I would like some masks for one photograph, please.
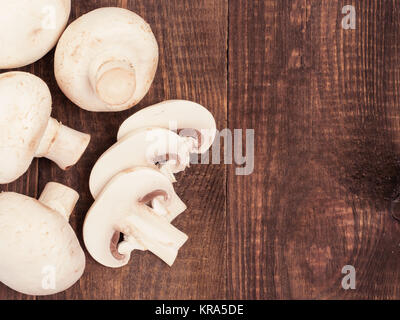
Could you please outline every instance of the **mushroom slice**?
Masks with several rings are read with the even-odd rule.
[[[109,7],[97,9],[82,16],[69,25],[58,43],[55,55],[55,75],[60,88],[68,98],[80,107],[89,111],[99,111],[108,112],[125,110],[134,106],[147,94],[155,75],[158,63],[158,45],[150,27],[140,16],[126,9]]]
[[[65,290],[72,286],[82,276],[85,266],[85,255],[73,230],[67,221],[79,197],[75,191],[58,183],[48,183],[45,188],[39,200],[34,199],[20,194],[9,192],[0,193],[0,254],[2,258],[0,262],[0,281],[14,290],[29,295],[48,295],[57,293]]]
[[[163,128],[143,128],[132,132],[116,143],[101,156],[93,168],[90,177],[89,183],[90,191],[95,199],[100,192],[111,178],[118,173],[135,166],[147,166],[155,169],[159,169],[174,182],[174,178],[173,174],[184,170],[190,164],[190,154],[189,152],[192,147],[193,141],[189,141],[173,132]]]
[[[48,87],[41,79],[31,74],[22,72],[8,72],[0,75],[0,163],[0,184],[9,183],[17,179],[26,172],[34,157],[45,157],[55,162],[62,169],[67,169],[78,161],[90,142],[90,136],[64,126],[54,119],[50,118],[52,101],[51,95]]]
[[[140,110],[124,121],[119,130],[118,135],[119,140],[134,130],[148,126],[152,126],[166,128],[172,130],[177,130],[180,135],[195,139],[198,145],[190,152],[197,153],[204,153],[211,147],[216,135],[216,123],[212,114],[205,108],[199,104],[190,101],[180,100],[169,100]],[[175,126],[175,128],[170,128]]]
[[[35,62],[41,58],[51,50],[56,44],[67,23],[70,14],[71,4],[70,0],[16,0],[12,1],[0,1],[0,18],[1,24],[0,41],[1,45],[0,56],[0,69],[8,69],[21,67]]]
[[[175,260],[179,249],[187,241],[187,236],[170,224],[169,219],[162,216],[147,204],[155,197],[159,197],[159,203],[163,208],[163,213],[170,217],[174,214],[183,212],[186,207],[176,194],[169,179],[157,170],[141,167],[135,167],[118,174],[105,186],[90,209],[85,220],[83,230],[84,242],[89,252],[95,260],[106,266],[116,268],[126,265],[129,261],[131,252],[136,249],[143,250],[149,250],[171,266]],[[124,240],[118,244],[121,232],[124,236]]]

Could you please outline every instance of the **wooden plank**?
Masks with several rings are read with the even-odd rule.
[[[115,5],[129,8],[143,16],[151,25],[160,45],[160,65],[153,88],[136,109],[111,115],[91,113],[79,109],[66,99],[56,85],[52,71],[53,51],[36,64],[22,69],[41,76],[50,85],[54,101],[53,115],[67,125],[91,133],[93,139],[88,151],[78,165],[65,173],[47,160],[35,160],[26,175],[14,183],[0,188],[37,197],[49,180],[67,184],[80,192],[81,198],[71,222],[80,239],[84,216],[92,202],[87,183],[90,170],[97,158],[114,142],[119,124],[136,110],[164,99],[179,98],[194,100],[208,107],[216,116],[219,128],[255,128],[255,172],[249,176],[236,176],[234,166],[228,166],[228,177],[223,165],[196,165],[178,177],[177,191],[188,205],[188,212],[177,220],[176,225],[192,237],[180,252],[178,262],[170,269],[149,253],[134,253],[130,267],[114,270],[101,267],[88,256],[86,273],[79,283],[66,292],[45,299],[137,299],[244,298],[248,299],[333,298],[399,298],[399,225],[393,222],[388,213],[389,199],[398,182],[400,133],[399,104],[399,6],[395,0],[342,1],[298,0],[229,1],[229,73],[227,85],[227,39],[228,1],[159,1],[155,0],[85,1],[74,0],[71,20],[97,7]],[[344,291],[341,287],[342,267],[348,264],[355,266],[357,273],[357,290]],[[357,30],[341,29],[342,6],[353,3],[357,11]],[[0,299],[35,299],[14,292],[0,285]],[[229,115],[227,124],[227,100]]]
[[[97,158],[116,141],[117,129],[124,119],[143,107],[168,99],[176,98],[193,100],[209,108],[216,117],[219,127],[226,127],[227,96],[226,55],[227,33],[227,1],[204,0],[191,2],[175,0],[169,1],[146,0],[124,1],[99,0],[85,1],[74,0],[71,21],[95,8],[106,6],[119,6],[133,10],[150,23],[160,46],[160,62],[155,81],[149,93],[137,107],[129,111],[111,114],[86,112],[73,105],[60,91],[55,81],[52,69],[54,50],[43,59],[26,69],[43,78],[51,88],[54,102],[53,116],[69,126],[92,134],[92,142],[79,164],[64,173],[48,160],[35,160],[27,174],[16,182],[8,186],[2,186],[0,190],[13,190],[36,197],[48,181],[56,181],[67,185],[77,190],[82,196],[70,221],[82,243],[82,224],[86,213],[93,201],[88,188],[89,173]],[[87,253],[87,265],[85,274],[75,286],[65,292],[44,299],[162,299],[207,298],[216,299],[225,297],[226,272],[225,254],[226,250],[226,224],[225,220],[226,182],[225,167],[215,165],[197,165],[178,175],[177,192],[188,206],[188,211],[174,222],[177,227],[189,235],[190,239],[181,250],[175,265],[171,269],[150,253],[134,253],[130,265],[116,270],[103,267],[97,263]],[[0,284],[0,299],[26,299],[27,297],[16,293]]]
[[[255,172],[249,177],[237,177],[231,167],[228,174],[228,271],[228,296],[234,298],[259,299],[328,298],[400,298],[400,285],[399,225],[391,219],[388,210],[390,195],[398,182],[399,168],[399,35],[400,7],[396,1],[322,1],[318,0],[248,1],[230,1],[228,118],[230,128],[256,128],[256,141]],[[342,30],[342,6],[354,4],[357,14],[357,30]],[[342,267],[347,264],[355,266],[357,273],[356,290],[342,290]]]

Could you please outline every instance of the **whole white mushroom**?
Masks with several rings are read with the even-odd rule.
[[[87,110],[109,112],[126,110],[137,104],[147,94],[155,75],[158,63],[158,45],[150,26],[139,16],[133,12],[122,8],[107,7],[94,10],[82,16],[69,25],[61,37],[55,53],[55,74],[59,87],[70,100],[80,107]]]
[[[26,172],[34,157],[45,157],[55,162],[62,169],[67,169],[78,161],[88,146],[90,139],[90,135],[76,131],[67,127],[50,117],[52,106],[52,99],[49,89],[44,81],[34,75],[23,72],[8,72],[0,75],[0,184],[10,183],[17,179]]]
[[[71,6],[71,0],[2,0],[0,3],[0,19],[1,23],[0,38],[0,69],[8,69],[21,67],[35,62],[40,59],[52,49],[56,44],[62,32],[65,28],[70,14]]]
[[[20,194],[9,192],[0,193],[0,257],[0,282],[19,292],[30,295],[50,295],[66,290],[79,280],[83,273],[85,266],[85,255],[73,230],[68,221],[79,196],[74,190],[57,183],[48,183],[45,188],[39,200],[34,199]]]

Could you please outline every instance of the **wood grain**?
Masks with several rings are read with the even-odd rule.
[[[255,170],[250,176],[236,176],[235,165],[195,165],[178,176],[177,192],[188,205],[188,211],[176,220],[176,226],[191,237],[182,249],[174,266],[170,269],[150,253],[135,253],[129,266],[115,270],[102,267],[87,254],[87,267],[84,276],[74,287],[61,294],[40,299],[367,299],[399,299],[400,294],[400,226],[390,217],[389,208],[394,191],[399,190],[400,176],[400,3],[395,0],[256,0],[203,0],[195,1],[173,0],[74,1],[70,21],[93,9],[104,6],[121,6],[135,11],[150,23],[160,45],[160,63],[154,84],[149,93],[137,108],[122,113],[108,114],[85,112],[69,102],[57,87],[52,68],[54,50],[36,64],[23,69],[41,77],[50,85],[54,101],[53,115],[67,125],[92,134],[92,141],[82,160],[68,172],[63,172],[48,160],[35,160],[27,174],[13,184],[1,188],[37,197],[48,181],[58,181],[78,190],[81,197],[71,222],[81,241],[82,224],[86,213],[93,201],[88,188],[89,173],[97,158],[115,142],[118,127],[124,119],[139,109],[163,100],[176,98],[193,100],[207,106],[216,117],[219,129],[255,129]],[[341,26],[343,5],[355,5],[358,23],[355,30],[344,30]],[[357,272],[357,290],[342,290],[342,266],[354,265]],[[0,299],[36,299],[24,296],[0,285]]]
[[[398,1],[328,1],[310,0],[268,1],[231,1],[229,7],[229,101],[228,116],[230,128],[256,128],[256,169],[253,175],[246,177],[236,177],[233,168],[229,168],[227,213],[228,233],[228,297],[258,299],[400,298],[399,225],[390,218],[388,208],[392,192],[398,183],[399,171],[399,31],[400,9]],[[346,291],[341,288],[342,266],[352,264],[357,270],[357,289]],[[345,30],[341,28],[342,7],[349,4],[355,5],[357,14],[357,30]]]

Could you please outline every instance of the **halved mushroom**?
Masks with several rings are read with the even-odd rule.
[[[0,1],[0,19],[1,23],[0,42],[1,46],[0,55],[0,69],[6,69],[22,67],[35,62],[41,58],[51,50],[56,44],[67,23],[70,14],[71,4],[70,0],[17,0],[12,1]]]
[[[150,126],[166,128],[172,130],[177,130],[181,136],[191,137],[197,141],[197,147],[191,152],[204,153],[211,147],[216,135],[216,123],[212,114],[205,108],[199,104],[190,101],[180,100],[169,100],[140,110],[124,121],[119,130],[118,135],[118,141],[131,132],[139,128]],[[177,128],[170,128],[175,126]]]
[[[155,75],[158,63],[158,45],[150,27],[140,16],[128,10],[120,8],[100,8],[85,14],[69,25],[59,41],[55,55],[55,75],[60,88],[68,98],[81,108],[91,111],[103,111],[108,112],[126,110],[137,104],[147,94]]]
[[[41,79],[31,74],[22,72],[8,72],[0,75],[0,163],[0,184],[9,183],[17,179],[26,172],[34,157],[45,157],[55,162],[61,168],[65,170],[77,162],[87,147],[90,140],[90,136],[64,126],[54,119],[50,118],[52,101],[51,95],[48,87]]]
[[[184,170],[190,164],[190,151],[193,147],[193,140],[178,136],[175,132],[162,128],[143,128],[132,132],[120,140],[104,153],[98,160],[92,170],[89,183],[90,191],[95,199],[100,192],[112,177],[122,171],[137,166],[147,166],[156,169],[160,169],[171,181],[175,182],[173,174]]]
[[[57,293],[65,290],[72,286],[82,276],[85,266],[85,255],[73,230],[68,221],[79,196],[74,190],[57,183],[48,183],[45,188],[39,200],[34,199],[20,194],[9,192],[0,193],[0,257],[0,282],[19,292],[30,295],[48,295]]]
[[[84,222],[83,233],[86,247],[94,259],[105,266],[117,268],[126,265],[129,261],[131,252],[136,249],[141,250],[149,250],[159,257],[169,265],[173,264],[179,249],[187,240],[187,236],[170,224],[171,218],[183,212],[187,208],[176,194],[170,181],[160,172],[150,168],[137,167],[125,171],[118,174],[105,186],[90,209]],[[155,198],[159,198],[160,211],[147,205]],[[124,234],[124,240],[119,244],[120,234]]]

